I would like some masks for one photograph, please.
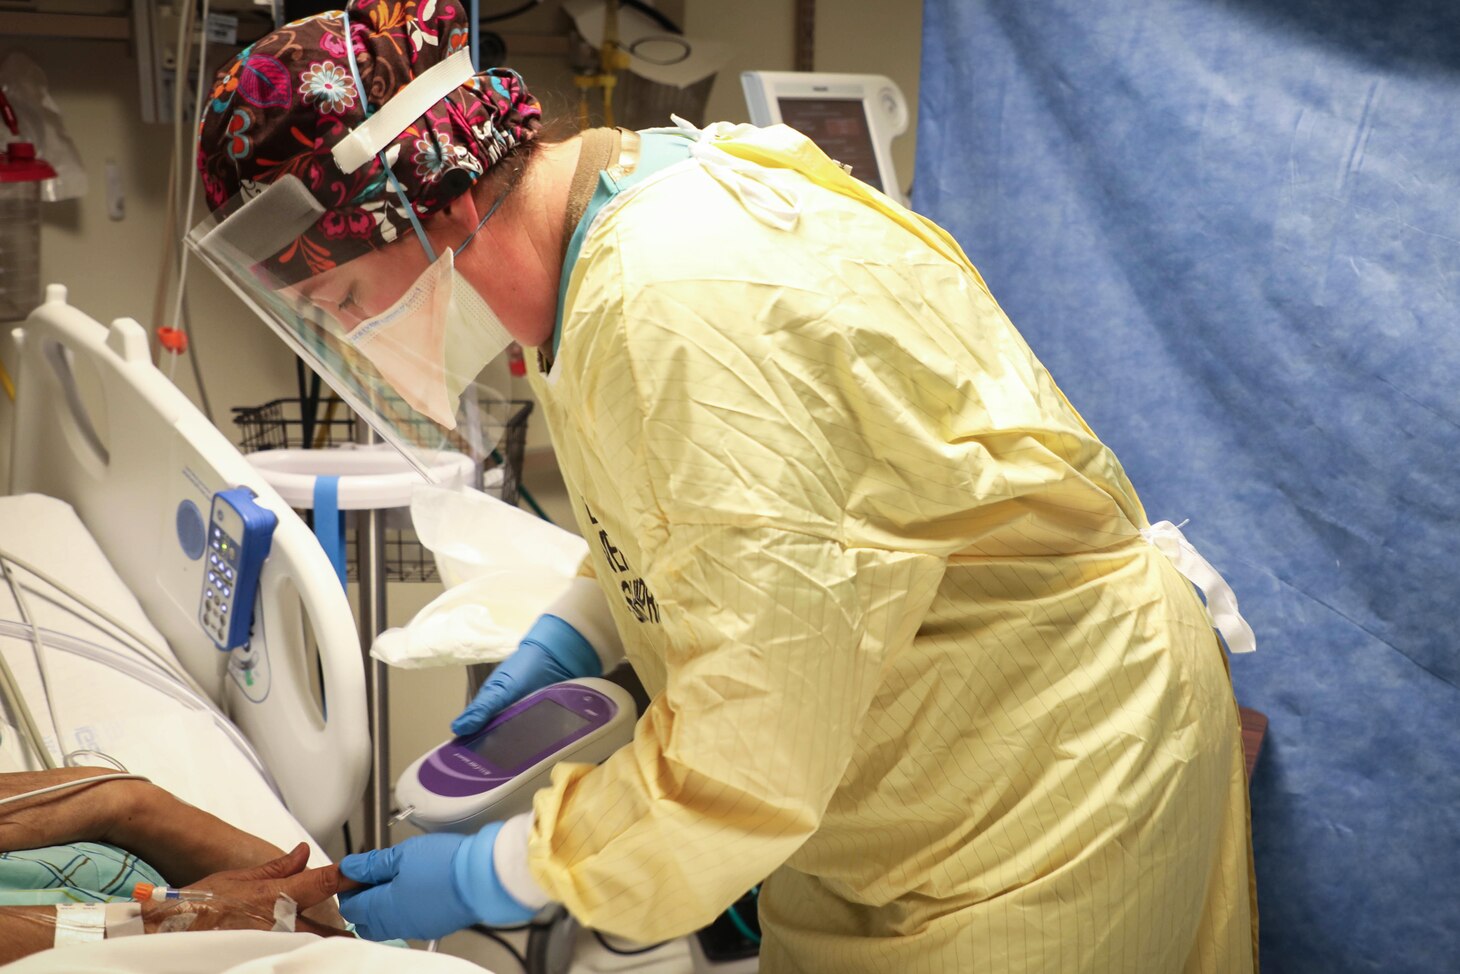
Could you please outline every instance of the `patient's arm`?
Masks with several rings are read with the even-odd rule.
[[[7,963],[51,947],[54,941],[54,924],[56,913],[55,906],[12,906],[0,908],[0,964]]]
[[[212,902],[144,906],[144,924],[150,933],[159,930],[167,918],[192,913],[187,929],[272,928],[273,904],[282,892],[294,899],[301,912],[297,929],[329,934],[342,924],[330,901],[339,881],[337,868],[304,869],[308,853],[303,843],[286,856],[269,843],[240,830],[144,781],[110,780],[71,788],[0,806],[0,852],[86,841],[106,842],[132,852],[155,867],[173,885],[208,889],[216,895]],[[56,912],[53,906],[0,908],[0,964],[52,946]],[[105,768],[70,768],[38,772],[0,773],[0,799],[61,783],[111,773]]]
[[[75,787],[0,807],[0,851],[45,847],[79,841],[103,841],[127,850],[152,865],[173,885],[186,885],[215,872],[254,866],[282,855],[282,850],[180,800],[158,787],[140,780],[112,780]],[[112,773],[102,768],[67,768],[47,771],[0,774],[0,799],[59,783]]]
[[[239,829],[143,780],[111,780],[75,787],[0,807],[0,851],[43,847],[79,841],[101,841],[127,850],[153,866],[171,885],[184,886],[211,874],[255,866],[284,855],[277,846]],[[63,782],[113,773],[102,768],[70,768],[36,772],[0,773],[0,799]],[[315,910],[315,918],[339,924],[338,916],[331,906]]]
[[[133,786],[146,784],[138,781],[109,781],[73,787],[49,794],[0,806],[0,851],[10,851],[84,841],[106,841],[109,826],[132,801]],[[104,768],[66,768],[47,771],[0,774],[0,799],[6,798],[65,782],[110,773]]]
[[[213,873],[255,866],[283,855],[283,850],[177,798],[162,788],[143,782],[116,782],[131,786],[121,798],[117,812],[108,829],[105,841],[134,853],[154,867],[173,885],[187,885]]]

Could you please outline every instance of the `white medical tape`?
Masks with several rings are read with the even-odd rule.
[[[274,920],[273,932],[295,932],[296,928],[297,910],[297,903],[286,895],[281,894],[275,901],[273,914]]]
[[[332,148],[332,155],[337,165],[346,174],[352,173],[373,158],[440,100],[470,79],[474,73],[468,48],[463,48],[422,73],[401,89],[364,122],[355,128]],[[358,95],[363,99],[364,91]]]
[[[1141,531],[1142,537],[1163,553],[1183,576],[1203,592],[1214,627],[1221,633],[1231,653],[1250,653],[1256,650],[1255,635],[1239,611],[1236,596],[1226,581],[1216,570],[1190,543],[1177,526],[1168,521],[1161,521]]]
[[[88,903],[84,904],[60,904],[56,906],[56,924],[54,938],[54,946],[58,947],[97,941],[105,939],[106,927],[105,905],[100,903]]]
[[[133,902],[118,902],[105,904],[105,935],[107,939],[141,935],[145,933],[141,904]]]

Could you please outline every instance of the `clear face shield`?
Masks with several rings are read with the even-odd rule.
[[[500,198],[465,239],[436,250],[392,172],[384,148],[428,109],[473,76],[469,53],[462,49],[411,81],[332,149],[333,161],[347,174],[378,158],[396,195],[343,215],[328,212],[296,175],[288,174],[264,186],[251,183],[189,233],[187,245],[368,423],[430,479],[443,450],[466,455],[480,466],[500,443],[511,415],[508,362],[502,354],[513,341],[491,308],[454,268],[454,257],[496,211]],[[354,235],[368,236],[372,217],[388,228],[392,223],[370,208],[397,207],[415,231],[336,265],[325,242]],[[363,90],[352,51],[347,59],[357,90]],[[343,32],[347,52],[351,47],[351,31]]]
[[[311,230],[326,213],[301,181],[289,174],[251,197],[241,194],[195,227],[188,237],[189,247],[364,419],[427,475],[443,449],[484,461],[500,442],[511,410],[507,402],[509,375],[504,353],[512,339],[485,301],[454,268],[452,248],[432,256],[427,239],[406,238],[301,279],[281,269],[281,257],[307,261]]]

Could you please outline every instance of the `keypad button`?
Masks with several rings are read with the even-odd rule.
[[[234,578],[234,571],[230,568],[224,566],[223,572],[226,579],[231,582]]]
[[[226,584],[220,584],[220,588],[222,595],[226,598],[231,596],[231,588]]]
[[[214,589],[210,588],[206,590],[206,598],[210,600],[214,598]]]

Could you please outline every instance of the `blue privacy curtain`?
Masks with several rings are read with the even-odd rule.
[[[1460,0],[926,0],[915,206],[957,236],[1010,316],[1093,427],[1121,456],[1153,519],[1190,520],[1185,533],[1227,577],[1258,637],[1259,653],[1232,661],[1238,700],[1268,714],[1272,725],[1252,790],[1263,960],[1269,972],[1460,972],[1460,312]]]

